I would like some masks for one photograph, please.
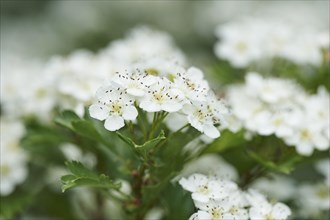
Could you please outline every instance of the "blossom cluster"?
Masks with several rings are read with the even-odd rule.
[[[318,219],[322,217],[322,213],[326,212],[330,210],[330,159],[324,159],[317,161],[316,166],[315,166],[318,173],[322,174],[323,178],[317,181],[310,182],[302,181],[297,181],[287,176],[275,174],[268,175],[268,176],[259,178],[253,182],[252,187],[258,190],[272,199],[277,200],[291,202],[295,205],[294,212],[295,217],[307,218],[312,219]]]
[[[314,149],[323,150],[329,149],[329,133],[330,129],[329,120],[330,115],[329,104],[329,94],[324,88],[320,87],[317,94],[309,94],[292,81],[283,79],[273,78],[264,78],[259,74],[250,72],[246,75],[245,84],[229,86],[227,92],[227,100],[232,109],[232,121],[235,123],[230,123],[229,130],[236,131],[243,128],[252,134],[265,135],[263,136],[274,135],[284,140],[284,142],[290,146],[294,146],[299,154],[308,156],[312,154]]]
[[[186,178],[182,178],[179,182],[184,189],[192,193],[191,196],[198,211],[190,216],[189,220],[216,219],[282,219],[286,219],[290,216],[291,212],[290,208],[286,205],[280,202],[272,203],[267,200],[267,198],[256,190],[250,189],[246,192],[241,191],[235,183],[227,179],[222,179],[215,176],[208,176],[196,173]]]
[[[216,36],[221,40],[216,43],[214,49],[216,56],[222,59],[228,60],[232,66],[240,68],[246,67],[257,61],[275,58],[284,58],[300,65],[310,64],[313,65],[319,65],[322,61],[322,49],[329,48],[329,32],[303,28],[300,26],[293,23],[277,20],[263,19],[257,18],[253,19],[245,18],[238,21],[233,21],[226,24],[219,25],[216,31]]]
[[[102,85],[114,76],[116,72],[130,67],[139,65],[149,72],[150,74],[160,72],[168,73],[174,71],[171,67],[178,65],[185,65],[185,58],[182,52],[176,48],[170,36],[166,33],[154,30],[145,26],[140,26],[130,31],[126,38],[111,42],[106,48],[94,53],[87,50],[77,50],[65,57],[61,56],[54,56],[45,62],[39,61],[28,60],[14,56],[7,55],[3,61],[4,65],[1,65],[1,102],[4,115],[11,118],[19,118],[32,115],[43,121],[50,121],[54,108],[67,109],[73,109],[77,114],[82,116],[84,113],[84,107],[90,105],[94,99],[95,91]]]
[[[1,138],[0,142],[1,146],[0,151],[1,152],[0,157],[1,157],[0,164],[0,173],[1,177],[0,186],[0,195],[4,196],[8,195],[14,191],[16,185],[22,183],[26,178],[28,174],[27,164],[28,156],[26,152],[19,146],[19,141],[24,136],[25,130],[23,124],[17,121],[11,120],[1,120]]]
[[[90,106],[89,110],[92,117],[101,120],[105,120],[105,128],[111,131],[117,130],[121,128],[125,125],[124,120],[131,121],[136,119],[138,115],[138,111],[136,106],[147,112],[152,113],[158,112],[177,113],[182,115],[190,125],[211,138],[216,138],[220,136],[217,126],[224,122],[224,116],[227,112],[224,104],[220,101],[209,87],[207,82],[204,78],[202,71],[192,66],[186,70],[181,67],[176,67],[175,72],[166,75],[154,74],[149,74],[148,70],[139,68],[127,70],[123,72],[117,72],[107,85],[98,89],[96,96],[98,102]]]

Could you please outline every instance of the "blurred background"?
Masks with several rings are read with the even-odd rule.
[[[221,87],[221,83],[228,84],[238,82],[235,78],[239,76],[242,82],[248,69],[233,67],[225,60],[219,59],[215,54],[215,44],[219,40],[216,34],[216,28],[230,22],[243,20],[249,18],[257,18],[261,20],[280,20],[285,24],[292,24],[301,29],[312,30],[310,33],[329,32],[330,21],[329,8],[330,4],[329,0],[281,1],[241,1],[237,0],[227,1],[156,1],[115,1],[91,1],[84,0],[60,1],[1,0],[0,46],[1,70],[1,82],[6,78],[9,85],[14,78],[9,77],[12,72],[13,66],[17,65],[19,74],[38,72],[38,67],[34,69],[33,63],[47,63],[54,55],[67,56],[79,49],[86,49],[93,52],[97,52],[108,46],[111,41],[124,38],[131,29],[141,25],[147,25],[171,35],[176,46],[181,49],[187,58],[189,66],[197,66],[205,72],[207,79],[212,77],[217,80],[210,81],[211,86],[217,90]],[[36,138],[24,140],[30,154],[40,158],[32,158],[30,168],[28,180],[10,196],[3,200],[14,209],[7,212],[17,214],[17,218],[28,219],[44,218],[51,219],[71,219],[78,216],[83,209],[88,213],[97,213],[97,201],[89,200],[88,190],[83,193],[77,192],[73,195],[60,193],[60,181],[59,176],[63,175],[64,153],[57,154],[55,148],[44,150],[45,142],[36,147],[35,143],[40,140]],[[324,65],[317,66],[299,65],[279,65],[274,61],[276,68],[272,73],[281,72],[287,72],[283,76],[297,79],[309,91],[315,92],[320,84],[329,88],[328,66]],[[315,179],[320,177],[311,165],[314,161],[306,159],[307,163],[301,166],[296,174],[297,179]],[[56,134],[62,132],[47,130],[47,126],[31,123],[27,119],[28,135],[36,133],[41,136],[46,136],[52,132]],[[5,99],[11,99],[10,90],[1,90],[1,105]],[[17,135],[19,129],[14,128],[12,134],[18,140],[23,135]],[[25,81],[13,88],[23,88],[28,85]],[[240,165],[242,160],[232,159],[235,163],[237,169]],[[86,206],[78,207],[81,201],[90,201]],[[20,213],[24,203],[30,203],[24,212]],[[309,77],[300,79],[302,74],[314,76],[313,80]],[[191,214],[192,204],[189,204],[186,215]],[[26,194],[32,188],[36,188],[37,193]],[[38,105],[34,110],[39,114],[41,110]],[[42,178],[47,181],[47,185],[38,180]],[[80,219],[90,219],[87,214]],[[226,159],[234,158],[229,153]],[[51,140],[47,145],[55,145]],[[5,130],[1,126],[1,134]],[[75,210],[75,215],[69,212]],[[52,169],[59,167],[63,170]],[[52,174],[47,172],[48,167]],[[328,52],[328,62],[330,57]]]
[[[174,37],[176,43],[185,52],[195,65],[206,62],[213,57],[213,46],[216,40],[214,33],[215,27],[220,24],[243,17],[275,17],[292,22],[296,22],[305,27],[309,27],[323,30],[329,28],[329,1],[29,1],[5,1],[1,0],[1,57],[11,54],[32,58],[46,58],[54,54],[66,54],[78,48],[85,48],[95,51],[106,46],[111,40],[123,37],[128,30],[140,24],[146,24],[167,32]]]

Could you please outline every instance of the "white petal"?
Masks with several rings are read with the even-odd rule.
[[[296,149],[299,154],[306,156],[310,156],[313,152],[313,146],[310,144],[301,143],[297,145],[296,144]]]
[[[164,111],[171,112],[176,112],[180,110],[181,108],[182,110],[182,104],[181,104],[177,102],[169,102],[162,104],[162,108]]]
[[[273,208],[272,212],[272,216],[276,219],[280,219],[279,220],[283,219],[287,219],[288,216],[291,215],[291,211],[289,207],[286,205],[282,203],[276,203]]]
[[[140,106],[139,104],[140,108],[141,108],[146,111],[149,112],[157,112],[161,110],[160,105],[157,104],[153,102],[146,100],[148,101],[141,101]]]
[[[208,220],[212,219],[212,215],[209,213],[208,212],[199,210],[197,213],[198,219],[201,220]]]
[[[109,109],[105,106],[101,104],[94,104],[89,107],[89,112],[91,117],[102,121],[103,120],[105,120],[109,115]]]
[[[127,93],[133,96],[141,97],[144,96],[145,92],[141,89],[135,88],[129,88],[128,90],[127,88]]]
[[[210,196],[201,193],[195,192],[193,192],[192,195],[191,194],[193,200],[196,201],[203,203],[204,203],[208,202],[210,198],[208,197]]]
[[[124,108],[122,117],[126,120],[135,120],[138,114],[138,113],[137,109],[133,106],[128,106]]]
[[[118,116],[109,116],[106,120],[104,125],[107,130],[111,131],[115,131],[121,128],[125,125],[124,120],[122,117]]]
[[[181,178],[183,179],[180,179],[179,184],[186,190],[192,192],[196,191],[196,187],[193,183],[193,182],[190,181],[185,178]]]
[[[211,138],[218,138],[220,136],[220,132],[219,131],[215,126],[211,125],[204,125],[203,128],[203,130],[205,134],[206,135]]]

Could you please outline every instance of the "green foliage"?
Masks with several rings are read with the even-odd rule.
[[[9,196],[5,197],[1,197],[0,203],[1,207],[0,212],[0,218],[7,219],[13,219],[14,216],[18,213],[22,211],[26,206],[29,203],[33,200],[33,195],[30,193],[16,191],[16,193],[12,194]]]
[[[85,167],[79,162],[75,161],[70,161],[72,162],[66,162],[66,165],[69,170],[72,174],[62,176],[61,180],[63,184],[62,189],[63,193],[64,192],[68,189],[69,189],[81,186],[86,186],[98,188],[109,189],[119,189],[121,184],[117,184],[112,181],[109,177],[103,174],[99,175],[89,170]]]
[[[123,135],[119,132],[117,132],[119,138],[121,139],[130,146],[132,150],[139,154],[144,160],[147,160],[148,154],[159,144],[165,139],[166,139],[164,131],[162,130],[159,135],[155,138],[147,141],[141,145],[134,143],[134,141],[128,137],[124,135]]]
[[[235,133],[230,132],[232,131],[226,130],[222,132],[220,137],[215,140],[210,144],[203,150],[203,154],[212,153],[220,153],[229,149],[241,146],[241,145],[246,143],[246,141],[244,137],[244,132],[243,130],[239,131],[241,132]]]

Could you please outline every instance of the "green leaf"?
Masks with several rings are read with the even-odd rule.
[[[282,140],[277,138],[277,137],[273,135],[271,136],[267,136],[265,137],[261,136],[255,137],[246,149],[249,157],[265,167],[274,171],[283,173],[288,174],[294,170],[296,164],[304,158],[301,155],[297,154],[296,150],[292,147],[287,146]]]
[[[72,130],[73,130],[72,122],[79,120],[81,120],[78,115],[76,115],[73,111],[65,110],[59,116],[55,118],[55,122],[58,124],[68,128]]]
[[[107,176],[103,174],[99,175],[90,170],[85,167],[79,162],[75,161],[70,161],[72,162],[66,162],[66,165],[72,174],[62,176],[61,180],[63,185],[62,187],[62,191],[64,192],[68,189],[69,189],[82,186],[84,186],[107,189],[118,189],[120,188],[120,184],[116,183],[112,183],[114,182]]]
[[[304,158],[298,155],[294,155],[291,157],[290,157],[283,161],[277,162],[272,161],[266,158],[264,158],[256,153],[252,151],[248,151],[248,155],[262,165],[267,168],[274,171],[283,173],[287,174],[291,173],[294,169],[295,168],[295,164],[302,160]]]
[[[166,139],[163,129],[158,136],[158,137],[155,138],[147,141],[143,144],[142,145],[136,144],[133,140],[126,136],[118,132],[117,133],[120,139],[121,139],[130,146],[133,150],[137,152],[145,158],[146,158],[149,151],[153,149],[154,149],[154,147],[162,141]]]
[[[237,133],[233,133],[228,130],[226,130],[221,133],[221,136],[214,141],[203,150],[203,154],[214,153],[218,153],[223,152],[229,149],[240,146],[245,143],[246,143],[246,141],[244,137],[244,131],[241,131]]]
[[[98,141],[103,142],[103,140],[101,136],[98,132],[94,126],[91,121],[84,120],[80,120],[78,121],[73,121],[72,124],[73,130],[77,133],[81,135],[90,139]]]
[[[14,216],[19,213],[32,201],[33,201],[33,197],[32,193],[22,192],[15,192],[9,196],[5,197],[1,197],[0,204],[1,209],[0,210],[0,219],[14,219]]]

